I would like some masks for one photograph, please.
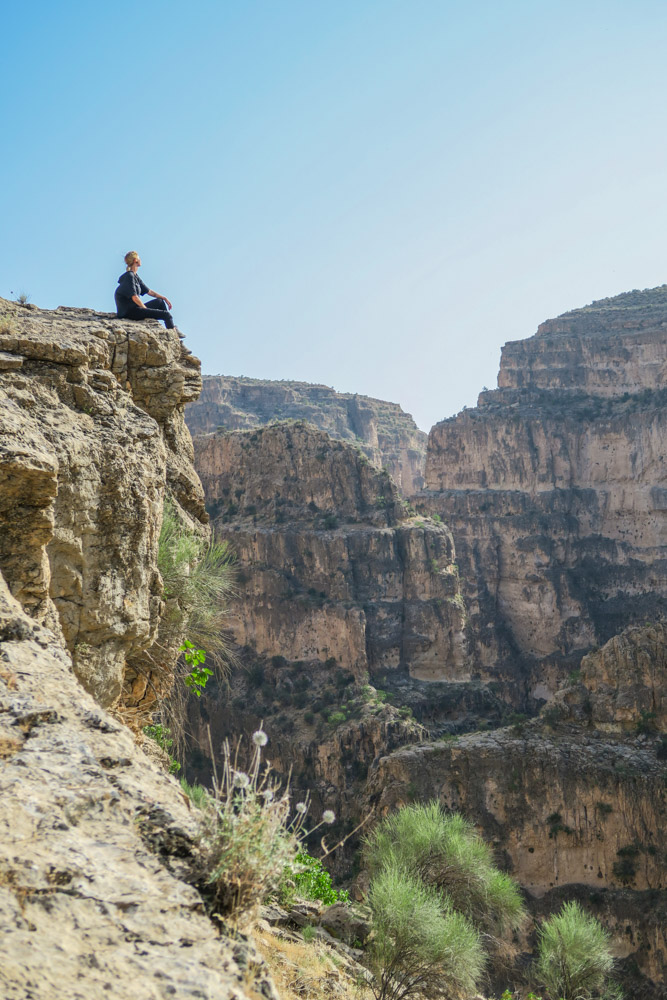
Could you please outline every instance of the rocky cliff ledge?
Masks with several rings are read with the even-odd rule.
[[[272,381],[226,376],[206,376],[203,381],[203,391],[197,403],[188,407],[187,420],[193,436],[223,428],[231,430],[249,429],[288,419],[306,421],[337,439],[357,445],[377,469],[385,466],[406,497],[424,486],[423,475],[427,436],[416,425],[413,419],[396,404],[355,394],[339,393],[327,386],[288,381]]]
[[[419,509],[439,513],[452,530],[471,623],[477,666],[486,675],[515,675],[519,663],[535,697],[549,697],[555,683],[585,651],[611,637],[629,624],[655,620],[667,613],[667,361],[667,291],[666,287],[598,302],[543,324],[533,338],[504,346],[497,390],[481,393],[477,407],[435,426],[430,433],[426,469],[427,491],[419,497]]]
[[[3,929],[0,960],[0,994],[4,1000],[87,1000],[99,996],[128,1000],[161,1000],[170,996],[247,1000],[249,995],[275,996],[261,966],[241,942],[234,951],[203,911],[202,898],[194,887],[198,863],[192,821],[179,786],[144,755],[117,714],[139,725],[159,693],[169,689],[173,652],[159,644],[162,587],[156,561],[163,502],[167,492],[191,526],[208,533],[201,487],[192,466],[192,445],[183,421],[183,406],[200,392],[199,362],[156,322],[130,324],[80,308],[45,311],[0,300],[0,920]]]
[[[75,674],[104,707],[117,702],[124,686],[124,703],[129,709],[163,690],[169,664],[156,644],[161,602],[161,583],[157,569],[157,547],[165,495],[168,490],[186,520],[203,532],[208,531],[202,488],[194,471],[192,443],[183,418],[184,405],[197,397],[201,385],[199,361],[182,347],[175,331],[164,331],[157,322],[124,325],[111,316],[80,309],[38,310],[0,301],[3,324],[0,334],[0,569],[11,591],[28,615],[60,635],[72,658]]]

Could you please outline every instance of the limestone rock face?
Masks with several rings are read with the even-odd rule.
[[[354,449],[305,424],[280,424],[248,432],[223,433],[196,439],[196,461],[218,537],[230,540],[236,553],[242,582],[234,608],[234,636],[239,645],[251,646],[258,655],[279,654],[289,660],[331,659],[358,677],[384,669],[403,669],[418,678],[468,680],[469,674],[464,635],[465,611],[460,595],[450,533],[443,525],[408,514],[389,475],[377,471]]]
[[[426,435],[418,429],[411,416],[395,404],[355,394],[339,393],[326,386],[287,381],[278,382],[226,376],[206,376],[203,381],[203,391],[198,401],[187,409],[187,421],[193,436],[224,428],[232,430],[253,428],[288,419],[304,420],[325,431],[332,437],[358,446],[376,468],[386,467],[404,495],[408,496],[424,485],[423,473],[426,442]]]
[[[533,338],[504,346],[497,390],[482,393],[477,407],[433,427],[429,439],[426,469],[427,491],[419,496],[418,508],[439,513],[452,530],[470,615],[476,662],[485,677],[524,677],[535,698],[553,695],[556,679],[594,645],[603,643],[629,624],[657,620],[667,612],[667,386],[667,289],[662,288],[602,301],[543,324]]]
[[[0,574],[0,920],[3,930],[0,951],[0,995],[6,1000],[109,997],[113,1000],[165,1000],[173,996],[214,1000],[243,1000],[259,995],[278,1000],[261,961],[240,945],[237,954],[204,912],[202,898],[194,886],[199,871],[193,819],[177,783],[144,755],[127,730],[84,691],[72,672],[70,656],[56,636],[23,613]]]
[[[361,793],[370,764],[390,749],[422,737],[423,731],[408,711],[386,703],[385,677],[429,687],[435,680],[464,688],[471,677],[465,639],[465,616],[450,534],[441,523],[413,515],[388,474],[377,470],[354,448],[305,423],[285,423],[256,429],[195,437],[196,460],[217,538],[229,540],[237,556],[238,593],[233,602],[230,627],[239,651],[227,690],[210,690],[201,705],[191,705],[190,727],[201,749],[191,756],[187,773],[201,781],[210,777],[207,726],[214,746],[251,732],[262,721],[269,738],[268,756],[279,773],[291,776],[295,796],[310,796],[314,824],[321,809],[333,809],[342,822],[331,837],[342,836],[360,820]]]
[[[187,519],[204,533],[208,530],[202,490],[192,464],[192,444],[183,419],[183,407],[200,392],[199,362],[183,349],[175,332],[164,330],[158,322],[132,323],[87,310],[19,308],[6,302],[0,349],[10,361],[0,365],[0,568],[12,592],[29,615],[58,634],[70,652],[77,676],[102,706],[116,702],[124,685],[128,707],[153,698],[159,672],[152,681],[147,654],[157,639],[162,589],[156,559],[165,490],[169,491]]]
[[[614,732],[667,730],[667,625],[657,623],[641,627],[631,627],[611,639],[599,650],[590,653],[582,659],[579,675],[580,683],[567,687],[556,695],[555,704],[567,706],[569,715],[578,719],[589,718],[597,728]]]

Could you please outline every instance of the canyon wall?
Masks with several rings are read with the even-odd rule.
[[[230,628],[238,652],[227,690],[212,688],[200,705],[191,705],[190,724],[199,748],[189,759],[191,775],[205,781],[211,773],[206,728],[210,724],[214,747],[230,734],[241,736],[263,722],[271,741],[271,760],[285,775],[290,772],[297,793],[309,793],[314,804],[334,809],[344,825],[337,832],[344,833],[359,817],[359,788],[371,763],[388,748],[416,740],[422,732],[407,706],[392,705],[387,687],[406,682],[421,689],[433,683],[450,688],[466,688],[471,679],[465,637],[465,615],[449,532],[441,523],[414,514],[387,473],[374,468],[358,450],[305,423],[288,422],[248,431],[224,432],[195,438],[196,461],[217,538],[228,541],[236,554],[238,590],[231,607]]]
[[[0,994],[7,1000],[108,997],[120,1000],[161,1000],[171,996],[245,1000],[252,996],[277,997],[251,947],[230,944],[206,915],[197,884],[200,866],[193,818],[176,781],[136,746],[136,731],[170,687],[176,651],[160,642],[162,587],[156,556],[164,498],[169,496],[180,517],[205,538],[209,532],[201,486],[192,465],[192,447],[182,408],[200,389],[199,361],[156,322],[130,323],[84,309],[42,310],[0,300],[0,917],[3,929],[0,959]]]
[[[223,429],[250,429],[279,421],[292,420],[305,421],[327,432],[331,437],[358,446],[375,467],[387,469],[406,497],[425,485],[423,475],[427,436],[416,425],[413,419],[396,404],[356,394],[339,393],[327,386],[289,381],[273,381],[227,376],[205,376],[200,399],[187,409],[187,421],[193,436]]]
[[[358,677],[384,669],[403,669],[417,678],[468,680],[469,676],[464,640],[464,617],[450,534],[444,526],[410,512],[387,473],[377,471],[357,450],[304,423],[287,423],[247,432],[221,433],[196,439],[196,462],[218,538],[230,540],[236,553],[242,582],[233,610],[236,643],[251,646],[261,655],[279,652],[289,660],[334,659]]]
[[[667,361],[667,292],[662,288],[608,299],[542,324],[535,336],[503,347],[497,390],[481,393],[477,407],[436,425],[429,434],[425,491],[414,501],[422,511],[439,514],[452,530],[471,624],[475,662],[482,674],[526,681],[526,693],[542,699],[553,694],[557,682],[591,647],[606,641],[629,624],[657,620],[667,612]]]
[[[665,856],[661,833],[665,812],[665,608],[667,601],[665,431],[667,288],[597,303],[541,325],[536,336],[504,347],[498,389],[481,394],[478,407],[435,426],[429,435],[425,488],[410,499],[420,513],[399,503],[391,480],[360,464],[357,454],[312,429],[291,425],[197,437],[196,460],[217,532],[239,552],[240,585],[233,631],[243,650],[229,686],[192,712],[191,721],[202,742],[207,723],[215,734],[240,733],[264,719],[277,765],[321,806],[335,806],[343,834],[365,816],[376,817],[407,802],[433,799],[467,814],[494,845],[499,861],[521,881],[535,917],[553,911],[563,899],[576,898],[612,930],[628,996],[658,997],[665,978]],[[204,752],[190,763],[203,778],[211,768]]]

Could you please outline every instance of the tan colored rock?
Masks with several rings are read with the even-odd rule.
[[[427,489],[415,503],[427,513],[439,513],[452,531],[469,612],[475,662],[483,677],[512,682],[521,674],[536,699],[554,695],[558,681],[592,646],[605,642],[628,625],[657,620],[667,614],[667,402],[667,289],[663,287],[599,302],[544,323],[534,337],[504,346],[497,390],[482,393],[477,407],[436,425],[430,433],[426,466]]]
[[[188,408],[186,417],[193,436],[214,432],[220,429],[245,430],[288,419],[307,422],[326,432],[332,437],[358,446],[376,468],[385,467],[406,497],[422,487],[426,436],[415,424],[412,418],[396,404],[355,394],[339,393],[327,386],[289,381],[272,381],[226,376],[208,376],[204,378],[202,394],[197,402]]]
[[[565,705],[567,713],[577,719],[587,718],[599,729],[614,732],[651,730],[664,731],[667,727],[667,625],[658,623],[651,625],[630,627],[611,639],[600,649],[582,658],[579,682],[558,693],[554,701],[555,706]]]
[[[451,536],[443,525],[408,514],[389,475],[377,471],[354,449],[305,424],[278,424],[253,431],[225,433],[196,439],[196,466],[202,480],[218,537],[229,540],[237,556],[241,580],[232,627],[237,642],[265,655],[279,654],[290,660],[330,659],[361,677],[368,671],[401,668],[422,679],[467,680],[470,675],[465,646],[465,609],[460,595]]]
[[[198,866],[193,817],[177,783],[138,749],[129,731],[108,714],[82,688],[73,673],[70,657],[55,636],[25,615],[0,576],[0,924],[0,994],[4,1000],[53,1000],[107,997],[111,1000],[165,1000],[174,996],[212,1000],[247,1000],[260,994],[278,1000],[261,959],[249,949],[226,940],[204,912],[202,898],[194,886]]]
[[[202,489],[192,465],[192,444],[183,419],[184,406],[200,391],[199,362],[183,350],[175,331],[165,331],[158,322],[132,323],[87,310],[69,309],[48,310],[17,310],[9,332],[0,334],[0,350],[22,362],[17,369],[0,365],[0,567],[10,588],[28,614],[57,632],[71,654],[77,676],[105,707],[117,701],[125,684],[125,707],[149,706],[169,684],[173,653],[155,648],[163,589],[157,568],[157,547],[165,493],[168,489],[187,519],[205,534],[207,530]],[[141,692],[136,682],[141,675],[147,680]]]

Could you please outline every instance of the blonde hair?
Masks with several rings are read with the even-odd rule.
[[[135,251],[131,251],[124,255],[124,260],[126,264],[126,270],[130,270],[133,264],[139,257],[139,253]]]

